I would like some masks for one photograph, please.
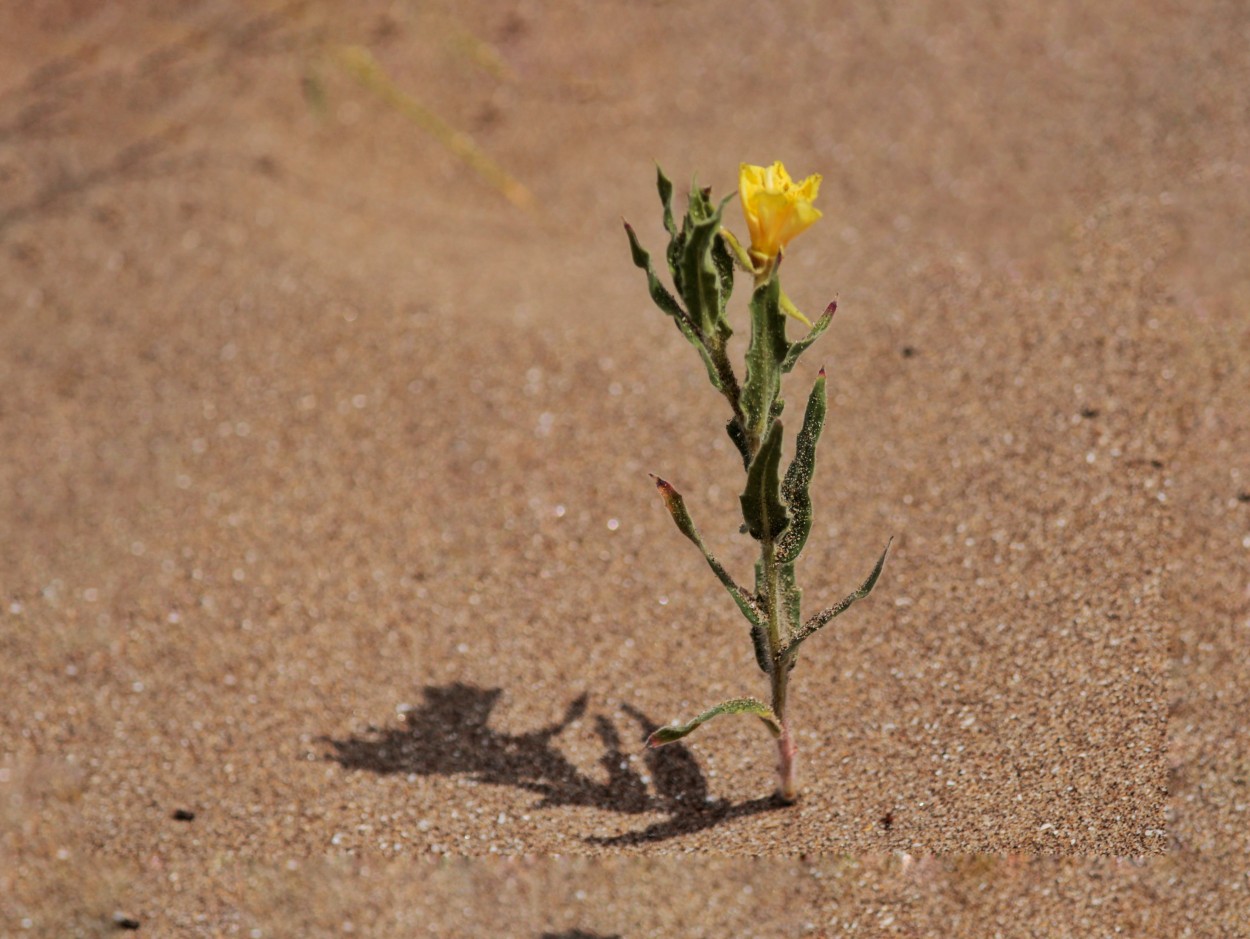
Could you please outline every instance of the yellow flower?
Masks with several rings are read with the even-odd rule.
[[[762,268],[779,255],[788,242],[811,226],[823,214],[811,205],[817,195],[821,179],[820,175],[809,176],[800,185],[794,183],[781,162],[777,161],[770,167],[740,164],[739,192],[751,240],[750,255]]]

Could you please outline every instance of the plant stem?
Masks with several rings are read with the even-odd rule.
[[[777,739],[778,753],[778,795],[785,803],[794,803],[798,797],[795,767],[797,749],[785,714],[791,658],[782,654],[780,584],[774,539],[765,537],[761,543],[762,560],[764,567],[767,593],[768,633],[772,669],[770,673],[772,709],[781,725],[782,733]]]
[[[765,577],[769,654],[772,665],[770,676],[772,709],[781,726],[781,733],[777,739],[778,753],[778,798],[787,803],[794,803],[798,798],[796,774],[796,761],[797,749],[786,714],[789,673],[793,659],[793,652],[782,654],[790,645],[788,636],[784,645],[781,634],[781,592],[775,540],[766,531],[761,543],[761,556]],[[779,258],[772,258],[757,266],[752,264],[756,289],[774,275]],[[759,451],[761,438],[747,429],[747,445],[750,456],[746,462],[749,467]],[[734,407],[735,417],[741,421],[740,390],[735,380],[730,394],[728,382],[726,396]]]
[[[778,786],[777,795],[784,803],[791,804],[797,801],[799,795],[795,770],[797,749],[787,721],[781,721],[782,735],[777,739],[778,753]]]
[[[741,409],[741,389],[735,373],[726,353],[725,343],[723,339],[718,338],[709,348],[709,354],[722,385],[722,393],[730,405],[735,419],[739,425],[745,427],[746,422]]]

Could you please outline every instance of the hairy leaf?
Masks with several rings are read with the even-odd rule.
[[[772,664],[767,631],[763,625],[752,625],[750,632],[757,664],[766,675],[772,672]]]
[[[790,520],[780,499],[779,466],[783,427],[781,421],[776,421],[749,466],[746,486],[740,498],[744,521],[751,536],[757,540],[773,539],[784,531]]]
[[[750,446],[746,431],[738,417],[736,416],[727,423],[726,428],[728,435],[743,459],[744,469],[749,469],[751,458]]]
[[[655,273],[649,253],[641,245],[631,225],[625,223],[625,228],[629,239],[633,260],[636,266],[644,270],[646,274],[651,297],[658,307],[672,318],[684,336],[698,351],[707,370],[710,381],[717,390],[724,391],[720,373],[708,350],[695,329],[689,316],[676,299],[660,281]]]
[[[805,337],[789,345],[781,364],[781,371],[788,374],[794,367],[802,353],[820,337],[830,324],[837,308],[837,303],[835,301],[830,303],[824,312]]]
[[[801,606],[802,590],[796,585],[794,563],[779,563],[778,568],[781,610],[783,610],[788,627],[788,633],[792,635],[799,630],[802,622],[801,617]]]
[[[711,336],[716,330],[720,307],[718,274],[711,258],[711,250],[719,225],[719,218],[711,218],[691,226],[688,240],[684,248],[681,266],[683,297],[703,336]]]
[[[657,163],[657,188],[663,207],[663,218],[664,226],[671,237],[675,237],[677,233],[672,210],[672,203],[673,185]]]
[[[793,638],[786,650],[786,654],[792,653],[809,636],[825,626],[828,622],[845,612],[853,603],[867,596],[875,586],[881,574],[893,538],[891,537],[885,549],[868,577],[858,589],[833,606],[829,607],[810,618]]]
[[[733,333],[727,315],[727,306],[731,297],[734,285],[734,274],[735,260],[721,237],[715,237],[711,250],[711,257],[718,276],[718,298],[719,304],[717,326],[722,340],[727,340]],[[724,202],[716,215],[719,221]]]
[[[773,711],[768,706],[753,698],[738,698],[723,702],[707,710],[686,724],[665,726],[655,731],[647,739],[647,747],[657,748],[685,737],[707,721],[720,715],[742,713],[753,714],[761,719],[775,738],[781,735],[780,723]]]
[[[785,335],[785,317],[779,306],[780,286],[777,277],[773,277],[755,289],[750,304],[752,331],[746,356],[747,370],[741,396],[741,407],[747,423],[748,438],[757,443],[765,436],[779,399],[782,363],[789,347]]]
[[[642,247],[632,226],[627,221],[624,225],[629,240],[633,262],[646,273],[650,295],[658,307],[681,324],[689,325],[690,319],[677,300],[660,281],[655,273],[649,253]]]
[[[797,437],[795,454],[782,483],[781,494],[791,513],[793,521],[778,544],[778,561],[793,562],[802,550],[810,533],[812,514],[812,505],[810,497],[810,484],[816,463],[816,446],[822,431],[827,408],[825,391],[826,379],[823,367],[808,399],[802,427]]]
[[[710,204],[707,190],[692,189],[687,217],[683,222],[684,239],[675,282],[690,314],[705,341],[712,346],[732,333],[724,316],[728,292],[732,287],[732,272],[727,286],[721,266],[716,261],[717,248],[723,252],[724,247],[717,235],[721,227],[721,218],[725,200],[715,207]]]
[[[754,600],[732,578],[720,563],[705,546],[685,506],[683,498],[669,482],[653,475],[666,507],[681,532],[700,549],[713,572],[732,597],[743,614],[754,627],[763,624],[761,612]]]

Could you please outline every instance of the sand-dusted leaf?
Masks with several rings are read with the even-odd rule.
[[[692,188],[687,216],[683,223],[684,240],[675,281],[693,321],[706,341],[712,344],[714,335],[722,337],[728,335],[728,323],[723,324],[726,296],[722,273],[715,259],[717,248],[724,250],[717,235],[721,226],[721,217],[725,201],[713,208],[708,197],[708,191]]]
[[[718,276],[718,299],[719,303],[717,327],[722,339],[727,340],[733,333],[727,314],[727,306],[731,297],[734,285],[734,274],[735,260],[722,238],[715,237],[711,250],[711,257]],[[718,220],[721,215],[718,210]]]
[[[688,238],[688,220],[684,218],[681,229],[670,237],[669,245],[666,250],[666,260],[674,283],[680,293],[680,288],[682,273],[680,266],[686,242]]]
[[[690,319],[671,292],[661,283],[654,271],[649,252],[642,247],[632,226],[626,221],[624,225],[629,240],[633,262],[646,273],[650,295],[658,307],[664,312],[678,321],[679,325],[685,324],[689,325]]]
[[[792,635],[800,629],[802,621],[801,616],[801,607],[802,591],[797,585],[795,577],[795,565],[791,563],[778,563],[778,579],[781,608],[784,613],[788,628],[788,632]]]
[[[834,300],[828,306],[824,312],[808,333],[801,339],[789,345],[781,364],[781,371],[788,374],[794,367],[802,353],[820,337],[830,324],[837,308],[837,304]]]
[[[687,339],[698,351],[703,362],[710,382],[717,391],[724,393],[725,387],[721,373],[707,347],[688,328],[683,328],[682,330]]]
[[[809,619],[798,633],[794,635],[786,650],[787,655],[794,652],[803,641],[845,611],[855,602],[867,596],[875,586],[882,572],[893,539],[892,536],[869,576],[858,589],[833,606],[827,608]]]
[[[750,632],[757,664],[766,675],[771,672],[772,666],[767,630],[763,625],[752,625]]]
[[[672,203],[673,185],[657,163],[657,188],[663,207],[663,223],[671,238],[676,236],[677,231],[672,210]]]
[[[744,521],[749,534],[757,540],[774,539],[785,529],[790,520],[780,498],[779,466],[783,427],[782,422],[775,421],[752,461],[748,471],[746,486],[740,498]]]
[[[697,349],[703,361],[711,383],[719,391],[724,391],[721,375],[708,349],[700,337],[689,316],[669,290],[662,284],[655,273],[649,253],[641,245],[632,226],[625,222],[625,227],[629,240],[634,263],[646,273],[650,295],[656,305],[664,312],[672,318],[687,341]]]
[[[742,587],[737,584],[703,542],[685,506],[683,498],[670,483],[659,477],[652,475],[657,487],[669,512],[680,531],[699,548],[713,572],[734,600],[740,610],[753,626],[760,626],[763,622],[762,612],[755,601]]]
[[[788,627],[787,634],[792,635],[800,628],[802,591],[797,585],[795,574],[795,565],[791,563],[777,563],[779,598],[779,608]],[[755,593],[760,605],[766,609],[769,588],[763,558],[755,562],[754,568],[755,582]]]
[[[781,372],[780,367],[789,347],[785,335],[785,317],[779,307],[780,285],[777,277],[773,277],[755,289],[750,304],[752,331],[746,356],[747,368],[740,401],[746,422],[748,437],[754,441],[761,441],[773,416],[780,392]]]
[[[718,274],[711,258],[711,246],[714,242],[719,225],[719,219],[710,219],[691,225],[689,237],[684,248],[681,268],[683,297],[703,335],[710,336],[716,329],[720,305],[719,301]]]
[[[723,702],[707,710],[686,724],[665,726],[655,731],[647,739],[647,747],[657,748],[685,737],[707,721],[724,714],[736,714],[740,713],[753,714],[761,719],[775,738],[781,735],[780,723],[771,708],[756,699],[750,697],[733,699]]]
[[[816,446],[822,431],[827,408],[825,389],[826,377],[822,367],[807,402],[803,423],[797,438],[795,454],[782,482],[781,494],[791,514],[792,522],[778,543],[778,561],[793,562],[802,550],[810,533],[812,514],[810,487],[816,459]]]
[[[751,457],[750,445],[746,431],[740,418],[736,416],[726,424],[726,430],[728,435],[743,459],[744,470],[749,468]]]

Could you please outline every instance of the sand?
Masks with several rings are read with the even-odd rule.
[[[508,935],[527,936],[1052,935],[1232,935],[1246,914],[1247,551],[1250,547],[1250,280],[1245,263],[1250,22],[1237,4],[1029,4],[993,15],[946,3],[818,11],[794,3],[735,13],[712,3],[410,6],[210,3],[186,8],[46,4],[0,15],[0,858],[2,930],[35,936],[115,931],[125,920],[154,935]],[[816,524],[798,573],[811,609],[856,587],[890,536],[894,547],[877,591],[808,643],[791,691],[804,795],[792,809],[771,800],[773,747],[757,723],[728,718],[661,752],[642,749],[644,733],[728,697],[767,693],[734,607],[665,514],[647,473],[672,480],[725,565],[747,579],[753,544],[737,532],[741,469],[696,355],[648,300],[619,224],[627,217],[653,251],[662,245],[652,166],[730,193],[738,164],[782,159],[797,174],[821,172],[823,218],[786,256],[786,291],[809,313],[838,298],[835,323],[786,382],[794,410],[824,363],[831,404],[813,491]]]

